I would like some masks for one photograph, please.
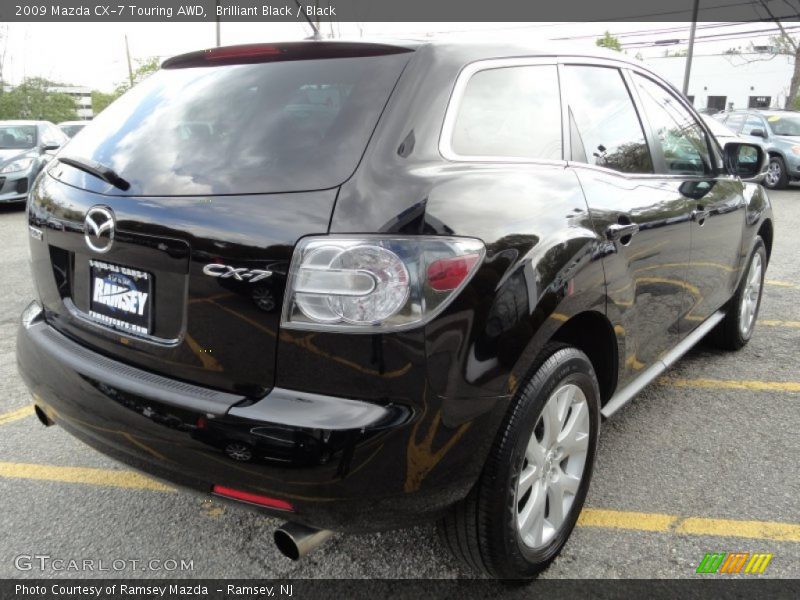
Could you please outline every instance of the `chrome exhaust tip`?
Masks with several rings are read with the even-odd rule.
[[[44,426],[49,427],[55,424],[47,415],[43,409],[38,405],[34,405],[34,411],[38,419]]]
[[[295,561],[306,555],[326,541],[334,532],[330,530],[321,530],[308,527],[296,523],[286,522],[274,532],[274,539],[276,546],[281,553],[288,558]]]

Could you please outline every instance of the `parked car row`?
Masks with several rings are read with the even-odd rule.
[[[88,121],[69,121],[61,123],[57,126],[50,122],[41,120],[0,120],[0,203],[24,203],[35,178],[59,149],[88,124]]]
[[[716,113],[713,118],[723,124],[743,141],[760,143],[767,151],[769,156],[768,172],[763,182],[764,186],[770,189],[785,189],[791,181],[800,180],[800,112],[788,110],[768,109],[743,109]]]
[[[0,121],[0,203],[9,203],[24,202],[35,178],[60,147],[69,139],[56,125],[46,121],[16,121]]]

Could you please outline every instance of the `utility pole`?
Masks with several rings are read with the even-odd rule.
[[[688,91],[693,54],[695,35],[699,9],[699,0],[694,0],[692,23],[690,33],[689,43],[686,61],[683,88],[683,92],[684,96],[688,96]]]
[[[220,0],[216,0],[216,11],[215,15],[216,27],[216,47],[221,47],[221,21],[219,13]]]
[[[124,37],[125,43],[126,54],[127,60],[127,64],[129,75],[129,80],[132,88],[134,84],[134,78],[130,54],[128,40],[126,33]]]

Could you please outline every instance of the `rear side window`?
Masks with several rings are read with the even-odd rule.
[[[91,125],[70,143],[69,154],[91,159],[112,168],[131,184],[131,195],[203,195],[284,192],[329,188],[342,184],[355,170],[392,90],[409,58],[409,53],[374,56],[279,61],[263,63],[163,69],[144,81],[100,114]]]
[[[646,114],[655,135],[656,142],[660,145],[667,173],[685,175],[701,175],[711,172],[711,163],[708,142],[705,132],[689,111],[682,105],[676,96],[660,85],[645,77],[635,74],[633,75]]]
[[[745,116],[743,113],[734,113],[729,116],[725,122],[725,125],[734,132],[738,132],[744,122]]]
[[[461,157],[562,160],[561,115],[557,69],[554,65],[534,65],[496,68],[479,71],[469,79],[459,103],[453,126],[450,145],[453,152]]]
[[[567,91],[572,160],[608,168],[627,173],[653,173],[653,165],[641,124],[626,85],[619,70],[615,68],[582,66],[566,66],[564,70],[565,87]]]

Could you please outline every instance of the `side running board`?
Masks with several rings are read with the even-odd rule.
[[[617,391],[601,410],[603,416],[608,418],[630,401],[645,387],[664,372],[694,346],[721,321],[725,318],[725,313],[720,310],[713,314],[694,330],[685,338],[658,361],[646,369],[633,380]]]

